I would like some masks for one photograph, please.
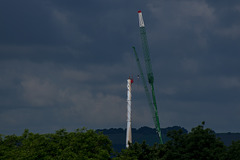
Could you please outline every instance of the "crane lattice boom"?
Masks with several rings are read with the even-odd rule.
[[[161,133],[160,125],[157,107],[155,92],[154,87],[154,77],[153,75],[151,61],[149,51],[148,43],[147,38],[146,31],[141,11],[138,11],[139,21],[140,32],[142,44],[143,51],[145,63],[146,70],[148,81],[150,85],[152,97],[150,96],[145,78],[144,77],[142,69],[140,63],[139,59],[136,52],[135,47],[133,47],[136,58],[136,59],[138,66],[142,79],[145,90],[146,95],[152,112],[155,126],[160,139],[160,143],[163,144]]]

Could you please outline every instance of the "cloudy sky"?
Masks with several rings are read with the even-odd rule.
[[[190,129],[205,121],[207,126],[218,132],[240,132],[240,18],[240,1],[210,0],[150,0],[146,1],[132,0],[90,0],[86,1],[70,0],[1,0],[0,13],[0,134],[21,134],[26,127],[32,132],[47,133],[63,128],[70,130],[83,127],[91,129],[104,128],[126,128],[126,110],[127,78],[131,75],[135,80],[133,85],[132,120],[132,126],[136,128],[143,126],[153,127],[153,123],[141,80],[137,79],[138,71],[133,52],[132,46],[135,46],[143,63],[137,11],[142,10],[147,32],[154,75],[161,128],[178,125]]]

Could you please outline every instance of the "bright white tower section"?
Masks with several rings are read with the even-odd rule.
[[[139,23],[139,27],[145,27],[143,19],[142,12],[140,11],[138,11]]]
[[[133,82],[133,81],[134,80],[129,78],[127,81],[127,126],[126,141],[126,145],[127,149],[129,147],[129,143],[132,143],[132,138],[131,123],[131,96],[132,98],[131,91],[131,86]]]

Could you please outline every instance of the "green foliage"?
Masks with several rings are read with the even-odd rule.
[[[156,144],[151,147],[144,142],[141,144],[135,143],[130,145],[130,147],[121,151],[115,159],[118,160],[130,159],[159,160],[233,160],[239,160],[240,150],[240,141],[234,143],[230,146],[228,151],[226,146],[216,136],[213,130],[208,128],[204,129],[204,122],[202,124],[192,129],[190,133],[187,133],[182,130],[176,130],[168,132],[169,141],[162,145],[160,144]]]
[[[160,146],[155,144],[153,147],[148,146],[144,140],[142,144],[137,143],[131,144],[130,143],[129,148],[125,149],[123,149],[121,153],[117,155],[116,160],[152,160],[156,159],[158,151],[158,147]]]
[[[233,144],[230,146],[229,146],[227,154],[227,159],[230,160],[240,160],[240,141],[236,141],[231,143]]]
[[[164,144],[154,144],[153,146],[149,146],[144,140],[143,143],[134,143],[129,145],[129,148],[125,149],[118,153],[115,153],[115,157],[113,157],[113,151],[110,139],[101,133],[91,130],[87,130],[84,128],[78,129],[74,132],[68,132],[64,129],[59,130],[52,134],[35,134],[28,131],[30,130],[25,130],[21,136],[12,135],[4,136],[0,135],[0,159],[3,160],[13,159],[20,160],[94,160],[105,160],[109,159],[122,160],[240,160],[240,141],[234,141],[228,148],[215,135],[214,131],[208,128],[204,129],[204,122],[203,124],[194,128],[188,133],[183,130],[173,130],[168,133],[169,141]]]
[[[74,132],[69,133],[64,129],[60,129],[54,134],[43,134],[43,135],[31,133],[27,130],[25,130],[22,136],[11,135],[0,139],[0,159],[7,159],[30,160],[34,160],[38,159],[39,160],[43,159],[50,160],[73,160],[78,159],[105,160],[110,158],[112,151],[111,141],[107,137],[102,134],[97,133],[93,130],[79,129]]]
[[[226,152],[226,148],[223,143],[217,138],[216,137],[214,132],[210,129],[209,128],[205,129],[203,125],[200,125],[195,128],[193,128],[191,132],[188,134],[183,134],[182,130],[170,132],[168,136],[173,139],[169,141],[165,144],[166,148],[166,151],[163,157],[163,159],[177,159],[182,160],[190,159],[203,160],[219,160],[224,158]]]

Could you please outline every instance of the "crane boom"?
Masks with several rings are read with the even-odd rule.
[[[151,95],[150,94],[149,90],[147,86],[147,82],[145,76],[144,76],[140,61],[138,55],[134,46],[131,48],[133,48],[135,57],[136,59],[137,65],[140,73],[140,77],[141,77],[145,92],[148,102],[150,108],[153,116],[154,123],[155,123],[154,108]]]
[[[140,11],[138,11],[139,17],[139,22],[140,32],[142,44],[142,47],[144,55],[145,62],[147,74],[148,80],[150,84],[154,82],[154,79],[152,69],[151,61],[149,51],[148,43],[147,38],[146,31],[142,15],[142,12]]]
[[[160,144],[163,144],[161,133],[159,120],[158,113],[158,112],[155,106],[156,106],[156,100],[154,92],[154,88],[155,87],[151,86],[152,94],[153,97],[151,97],[149,90],[147,86],[147,82],[143,73],[143,72],[139,58],[137,53],[135,47],[133,47],[134,53],[136,60],[138,68],[140,73],[140,77],[141,77],[145,92],[148,102],[148,104],[152,113],[152,116],[154,123],[156,129],[159,137],[160,139]]]
[[[154,88],[154,77],[153,75],[151,61],[149,51],[148,43],[147,38],[146,31],[141,11],[138,11],[139,21],[140,32],[142,44],[143,51],[145,63],[148,80],[149,83],[151,87],[152,99],[153,106],[150,107],[153,108],[154,113],[153,118],[154,116],[154,121],[156,129],[160,139],[160,143],[163,144],[161,133],[159,118],[158,113],[156,99]]]

